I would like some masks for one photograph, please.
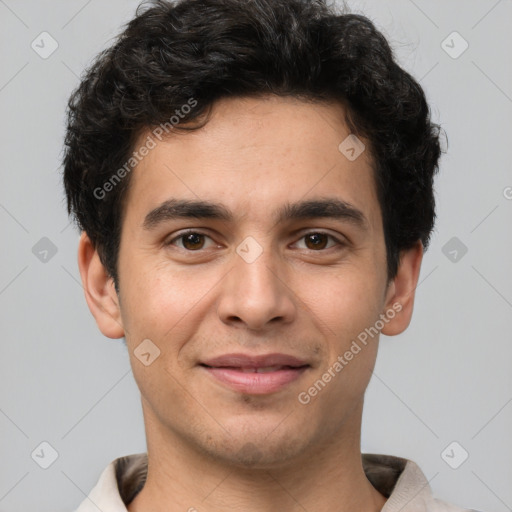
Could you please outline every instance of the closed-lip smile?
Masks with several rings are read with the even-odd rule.
[[[310,365],[306,362],[294,356],[278,353],[262,355],[253,355],[238,353],[226,354],[202,361],[199,365],[218,381],[237,391],[249,394],[261,395],[273,393],[283,388],[300,377]]]

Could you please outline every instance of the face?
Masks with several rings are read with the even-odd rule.
[[[396,322],[388,312],[396,301],[397,287],[387,279],[384,234],[369,150],[350,160],[337,148],[349,135],[341,104],[312,104],[289,98],[226,99],[215,104],[209,122],[199,130],[171,136],[156,145],[133,171],[122,230],[118,267],[119,283],[119,323],[127,343],[134,375],[141,392],[146,425],[154,438],[178,440],[182,445],[233,464],[255,464],[264,467],[308,456],[341,432],[357,428],[364,395],[376,359],[378,335],[364,337],[365,329],[388,328]]]

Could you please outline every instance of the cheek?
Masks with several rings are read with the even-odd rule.
[[[122,295],[122,314],[127,333],[127,341],[133,350],[143,339],[150,338],[164,354],[178,353],[187,340],[192,337],[201,324],[199,317],[205,314],[205,308],[211,307],[208,292],[215,284],[215,280],[210,281],[206,276],[186,274],[175,268],[171,269],[168,265],[152,264],[150,269],[144,271],[141,261],[139,267],[134,260],[130,265],[126,265],[124,269],[126,277],[123,282]]]
[[[383,302],[379,299],[382,294],[379,276],[376,276],[372,269],[367,267],[364,271],[357,272],[352,269],[345,268],[336,273],[332,273],[321,277],[317,276],[313,287],[310,280],[298,280],[296,284],[300,287],[300,295],[321,325],[323,330],[332,338],[345,341],[352,336],[357,336],[358,332],[373,324],[378,317]],[[310,281],[309,287],[303,284]]]
[[[128,331],[126,337],[134,378],[145,400],[151,404],[152,410],[162,414],[162,418],[171,413],[173,408],[183,400],[183,390],[179,382],[182,369],[179,360],[180,350],[193,335],[198,323],[194,319],[197,310],[193,306],[198,303],[198,298],[193,291],[194,287],[184,285],[168,278],[166,273],[154,268],[148,272],[143,272],[136,276],[135,269],[127,269],[132,279],[124,289],[124,298],[123,318]],[[141,351],[142,343],[149,343],[142,340],[150,340],[149,350]],[[151,356],[145,361],[141,354],[149,351]]]
[[[311,308],[325,339],[327,354],[322,366],[308,385],[312,386],[303,391],[316,393],[316,406],[325,411],[334,423],[345,413],[359,402],[370,380],[376,360],[378,345],[378,333],[371,329],[379,318],[381,303],[379,298],[381,291],[376,284],[376,277],[368,273],[357,275],[344,275],[335,279],[331,278],[325,286],[325,294],[317,294],[314,298]],[[326,382],[325,386],[317,381]]]

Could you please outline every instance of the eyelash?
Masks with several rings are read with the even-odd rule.
[[[313,230],[302,235],[299,239],[299,241],[310,235],[315,234],[325,235],[332,240],[336,241],[336,246],[326,248],[317,250],[311,249],[305,249],[312,252],[322,252],[336,247],[341,248],[345,247],[347,244],[334,236],[326,232]],[[197,230],[191,229],[180,234],[164,244],[165,246],[169,246],[174,245],[173,242],[182,239],[191,234],[195,234],[206,237],[211,239],[210,236]],[[178,247],[181,249],[188,252],[193,253],[199,253],[204,249],[193,250],[189,250],[183,247]]]

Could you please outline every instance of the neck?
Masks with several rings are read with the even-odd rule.
[[[336,435],[337,443],[330,441],[324,445],[316,445],[301,456],[278,467],[243,467],[226,464],[194,449],[187,440],[165,430],[145,412],[146,430],[148,445],[148,473],[144,488],[128,506],[129,512],[141,512],[149,510],[156,512],[204,512],[223,512],[227,510],[235,512],[262,512],[280,510],[289,512],[324,511],[351,512],[355,509],[376,512],[381,510],[386,500],[369,482],[363,470],[360,448],[361,405],[360,409],[348,420],[344,430]]]

